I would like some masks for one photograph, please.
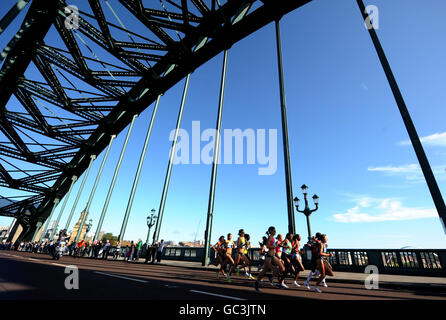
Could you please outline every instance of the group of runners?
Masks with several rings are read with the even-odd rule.
[[[261,243],[261,256],[263,264],[259,266],[259,275],[255,278],[251,273],[251,262],[247,252],[250,247],[250,236],[241,228],[238,233],[238,238],[235,243],[232,239],[232,234],[228,234],[227,239],[223,236],[220,237],[218,242],[212,247],[217,252],[215,266],[221,265],[217,273],[217,278],[223,275],[230,284],[232,282],[231,275],[235,272],[238,276],[242,268],[247,278],[255,280],[255,288],[258,292],[263,282],[262,278],[267,275],[272,286],[274,286],[274,278],[278,279],[278,287],[283,288],[287,288],[286,279],[289,276],[294,276],[293,287],[300,287],[298,280],[300,272],[305,271],[302,261],[302,255],[306,252],[310,262],[310,271],[304,285],[307,289],[311,290],[310,283],[313,275],[318,276],[316,283],[313,290],[320,293],[319,286],[329,287],[326,283],[326,276],[334,276],[330,263],[326,259],[334,254],[326,252],[327,242],[327,235],[318,233],[308,241],[304,248],[300,246],[301,238],[299,234],[294,235],[288,232],[284,238],[281,234],[276,235],[276,227],[270,226]],[[235,251],[235,260],[233,257],[233,251]]]
[[[224,236],[220,236],[219,241],[212,247],[217,252],[215,266],[220,265],[220,269],[217,272],[217,277],[218,279],[221,273],[229,283],[232,282],[231,276],[234,271],[238,276],[241,268],[243,269],[247,278],[256,279],[251,274],[251,263],[248,254],[248,249],[251,247],[249,234],[245,234],[245,230],[240,229],[238,233],[238,238],[236,244],[232,239],[232,234],[229,233],[226,240]],[[235,250],[235,259],[232,258],[233,250]],[[227,271],[227,274],[224,272]]]

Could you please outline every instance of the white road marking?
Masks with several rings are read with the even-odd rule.
[[[62,267],[66,267],[66,265],[64,265],[56,263],[52,263],[50,264]]]
[[[129,280],[134,281],[145,283],[148,283],[148,281],[144,280],[136,279],[123,276],[115,275],[116,274],[111,274],[95,271],[94,273],[100,274],[108,276],[120,278]]]
[[[237,300],[248,300],[246,299],[240,298],[229,296],[223,295],[212,293],[206,292],[195,290],[190,290],[190,292],[193,292],[203,294],[214,296],[230,299]]]

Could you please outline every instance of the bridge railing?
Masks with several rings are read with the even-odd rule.
[[[363,272],[368,265],[373,265],[377,267],[380,273],[387,274],[419,275],[432,276],[446,276],[446,250],[442,249],[332,249],[326,251],[331,252],[335,255],[328,260],[332,265],[334,270],[347,271]]]

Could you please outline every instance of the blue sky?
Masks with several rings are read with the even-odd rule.
[[[320,198],[320,209],[311,216],[312,230],[327,233],[330,247],[345,248],[399,248],[407,245],[425,248],[445,248],[446,239],[412,147],[407,144],[408,136],[355,0],[316,0],[283,18],[281,23],[293,187],[294,194],[302,198],[300,187],[305,182],[309,187],[310,196],[317,193]],[[287,233],[287,216],[282,148],[279,94],[274,25],[270,24],[231,48],[229,54],[227,84],[223,114],[223,129],[278,129],[278,168],[273,176],[258,176],[257,165],[220,165],[218,170],[212,239],[244,228],[256,244],[270,225],[275,225],[280,233]],[[379,36],[424,146],[441,191],[446,197],[446,127],[444,123],[446,94],[444,76],[446,71],[444,34],[446,29],[441,17],[446,5],[442,0],[414,0],[403,3],[397,0],[372,0],[365,3],[378,6],[380,15]],[[158,210],[170,148],[169,133],[175,126],[184,80],[165,94],[161,102],[126,233],[125,239],[146,239],[147,229],[145,218],[152,208]],[[174,165],[160,238],[176,241],[202,239],[206,222],[211,165]],[[192,73],[182,127],[190,132],[192,121],[200,121],[202,129],[215,128],[222,57],[220,55]],[[152,111],[152,106],[138,116],[103,227],[106,232],[119,232],[143,142]],[[90,211],[95,229],[127,129],[115,141]],[[95,161],[75,214],[75,221],[86,203],[102,158],[102,154]],[[296,229],[305,239],[307,235],[304,215],[296,213]],[[61,222],[64,226],[80,184],[76,183]],[[0,217],[0,225],[9,225],[12,219]],[[3,14],[9,7],[4,1],[0,6]],[[10,192],[0,188],[6,196]]]

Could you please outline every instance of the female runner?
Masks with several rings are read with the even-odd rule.
[[[226,240],[225,247],[226,254],[225,255],[225,259],[226,263],[229,265],[229,271],[234,265],[234,261],[232,257],[232,251],[235,246],[234,242],[232,239],[232,234],[230,233],[228,233],[228,239]],[[232,282],[229,272],[226,280],[230,283]]]
[[[292,240],[293,235],[291,233],[287,233],[285,240],[282,241],[280,245],[282,248],[281,258],[283,263],[285,267],[285,269],[281,276],[279,280],[279,286],[283,288],[288,288],[288,287],[285,283],[285,279],[288,274],[289,273],[293,272],[294,274],[294,268],[291,262]]]
[[[259,290],[260,282],[263,277],[268,271],[272,271],[274,277],[279,273],[278,270],[281,265],[283,266],[278,258],[276,256],[276,250],[275,241],[274,237],[276,233],[276,230],[274,226],[271,226],[266,233],[268,237],[267,244],[268,252],[265,258],[264,268],[259,274],[255,283],[255,288],[257,291]]]
[[[293,281],[293,286],[297,287],[301,287],[300,286],[297,282],[299,275],[299,273],[305,270],[303,265],[302,262],[301,254],[304,252],[300,250],[300,246],[301,236],[298,234],[293,237],[292,248],[292,252],[291,261],[294,267],[295,272],[294,283]]]
[[[217,278],[219,278],[220,272],[223,276],[227,277],[224,271],[225,267],[225,246],[226,240],[225,242],[224,236],[221,236],[216,244],[212,247],[217,254],[216,260],[216,264],[215,264],[217,267],[220,263],[220,268],[217,272]]]
[[[230,277],[233,271],[237,270],[236,274],[238,277],[239,273],[239,264],[241,264],[243,268],[245,268],[247,264],[246,260],[244,256],[244,251],[246,246],[245,233],[243,229],[240,229],[238,233],[239,237],[238,236],[236,248],[237,249],[236,254],[236,258],[233,266],[229,272],[229,277]]]
[[[265,257],[267,254],[268,250],[267,246],[268,238],[264,236],[263,235],[262,242],[259,243],[261,249],[260,252],[260,264],[258,268],[259,273],[261,269],[263,269],[265,261]]]
[[[246,272],[246,267],[245,270],[245,276],[247,276],[249,278],[254,280],[255,279],[251,274],[251,261],[248,254],[250,247],[251,249],[250,240],[250,236],[249,234],[245,234],[246,243],[244,255],[247,261],[248,268],[248,272]]]
[[[333,276],[334,276],[331,266],[326,259],[326,257],[333,256],[333,255],[334,254],[330,253],[329,254],[324,252],[324,246],[326,242],[327,244],[327,237],[324,233],[320,237],[318,247],[319,251],[316,257],[316,262],[317,268],[320,272],[320,274],[319,279],[318,279],[314,288],[314,292],[315,291],[319,293],[323,292],[318,288],[318,286],[324,279],[326,275]]]

